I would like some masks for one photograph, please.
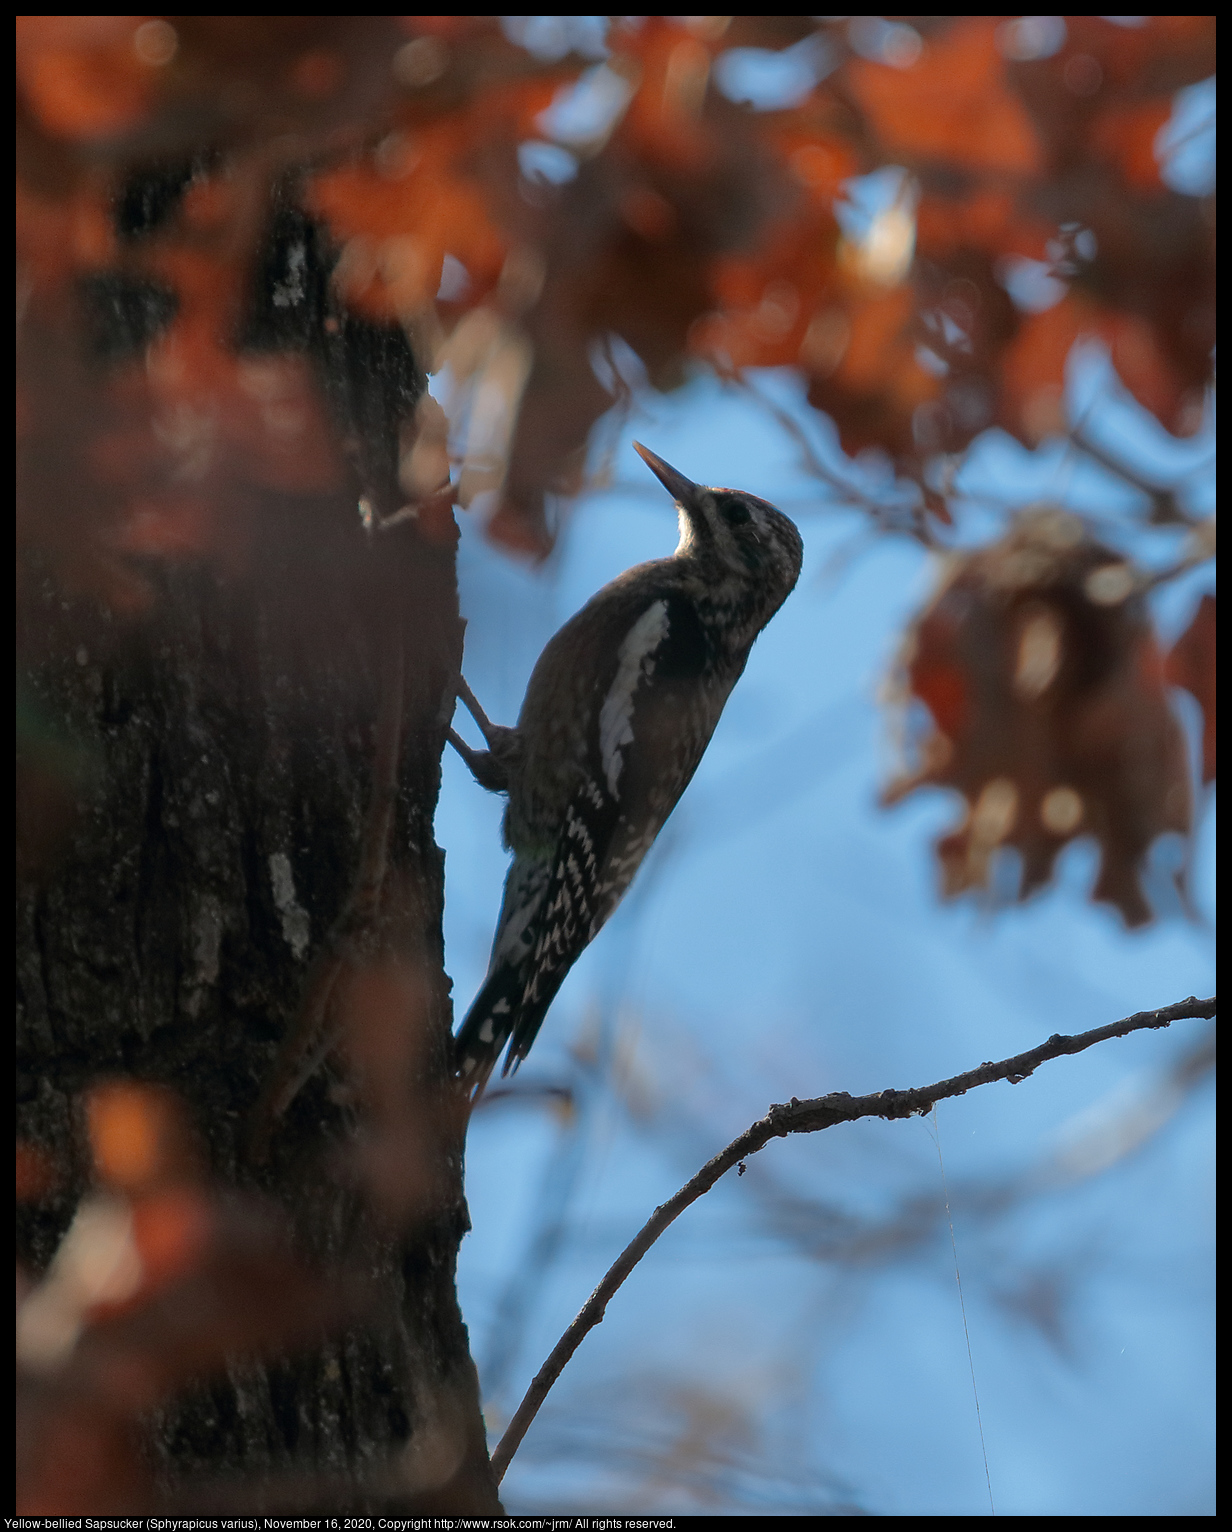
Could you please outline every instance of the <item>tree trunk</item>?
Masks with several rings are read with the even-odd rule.
[[[164,1084],[187,1104],[215,1185],[274,1198],[289,1214],[298,1253],[318,1270],[362,1270],[377,1296],[364,1317],[272,1362],[235,1358],[147,1418],[147,1447],[164,1487],[233,1479],[281,1483],[279,1509],[298,1499],[346,1507],[498,1512],[472,1363],[453,1283],[458,1244],[469,1225],[462,1187],[463,1122],[443,1105],[449,1098],[450,983],[442,965],[443,854],[433,839],[433,817],[462,644],[453,546],[430,542],[410,520],[386,531],[364,529],[352,495],[266,495],[253,511],[242,568],[183,562],[143,570],[154,596],[143,617],[122,619],[60,585],[51,566],[28,561],[19,596],[19,701],[30,724],[23,781],[42,785],[19,806],[18,991],[18,1136],[46,1148],[62,1172],[57,1192],[19,1213],[19,1253],[37,1272],[46,1268],[89,1181],[80,1103],[87,1088],[110,1076]],[[349,942],[354,973],[372,953],[419,975],[405,1107],[430,1123],[404,1176],[435,1189],[401,1217],[383,1215],[353,1158],[371,1094],[335,1050],[270,1127],[266,1154],[250,1154],[254,1113],[315,973]],[[355,915],[355,894],[380,788],[373,769],[392,702],[396,798],[377,896],[366,917]],[[50,850],[58,773],[68,821]]]

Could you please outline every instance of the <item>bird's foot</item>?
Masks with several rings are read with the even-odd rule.
[[[508,792],[510,783],[510,768],[520,751],[520,741],[515,730],[500,730],[513,737],[511,744],[516,748],[503,752],[496,750],[473,750],[451,727],[447,736],[449,742],[461,757],[477,782],[487,790],[495,792]]]
[[[496,740],[501,736],[517,732],[494,724],[489,719],[463,676],[459,674],[456,695],[470,713],[491,749],[496,749]]]
[[[505,792],[509,790],[510,774],[522,756],[522,740],[518,729],[492,724],[462,676],[458,676],[457,695],[476,722],[489,748],[485,751],[475,751],[451,728],[448,732],[448,739],[470,770],[478,783],[490,791]]]

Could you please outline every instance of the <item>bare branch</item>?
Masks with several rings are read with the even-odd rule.
[[[1089,435],[1080,422],[1071,429],[1069,436],[1071,443],[1089,459],[1150,499],[1148,519],[1151,525],[1192,525],[1194,519],[1179,505],[1175,489],[1148,477],[1098,443]]]
[[[1195,523],[1187,542],[1187,547],[1181,558],[1173,564],[1149,576],[1141,587],[1145,590],[1154,589],[1215,558],[1216,554],[1216,520],[1212,517]]]
[[[1139,1030],[1167,1028],[1175,1019],[1212,1019],[1217,1013],[1216,998],[1189,998],[1155,1010],[1142,1012],[1077,1035],[1054,1034],[1038,1047],[997,1063],[986,1062],[971,1070],[927,1086],[901,1091],[891,1089],[857,1098],[841,1091],[819,1098],[776,1105],[712,1159],[668,1201],[660,1206],[612,1265],[536,1375],[490,1460],[498,1484],[554,1383],[588,1331],[601,1322],[609,1302],[639,1262],[668,1227],[727,1172],[775,1138],[818,1131],[866,1117],[894,1119],[929,1113],[937,1101],[962,1095],[970,1089],[999,1080],[1020,1083],[1045,1061],[1083,1051],[1098,1043]]]

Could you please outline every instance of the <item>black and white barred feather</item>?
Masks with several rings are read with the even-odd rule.
[[[549,641],[532,674],[504,776],[509,798],[503,833],[515,857],[507,878],[488,975],[456,1038],[456,1070],[466,1090],[478,1095],[507,1043],[506,1073],[525,1057],[565,976],[624,895],[647,852],[692,777],[755,639],[797,582],[803,549],[794,523],[767,502],[741,492],[696,485],[640,445],[638,451],[677,500],[682,538],[674,556],[632,568],[605,587]]]

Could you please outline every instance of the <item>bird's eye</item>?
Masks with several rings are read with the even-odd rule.
[[[734,526],[748,523],[751,519],[751,513],[743,501],[739,499],[733,498],[720,503],[720,512],[728,525]]]

